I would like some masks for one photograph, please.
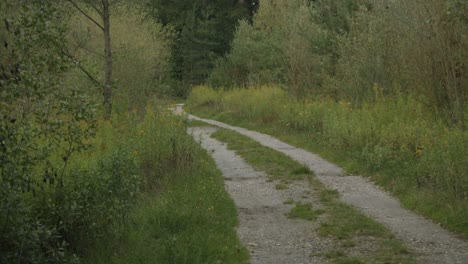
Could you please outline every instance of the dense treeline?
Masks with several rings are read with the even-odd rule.
[[[236,31],[231,52],[217,64],[209,79],[211,84],[218,87],[253,86],[264,84],[280,84],[293,95],[299,98],[311,96],[315,98],[331,97],[336,100],[346,100],[358,106],[382,96],[387,97],[410,96],[421,102],[448,123],[465,127],[468,96],[466,66],[468,45],[467,34],[467,1],[461,0],[400,1],[332,0],[310,1],[297,0],[289,1],[277,1],[263,0],[252,22],[241,22]]]
[[[248,0],[198,1],[188,0],[178,1],[150,0],[146,5],[152,16],[166,27],[172,29],[174,34],[171,46],[170,68],[171,76],[169,81],[174,89],[173,94],[179,96],[185,96],[193,85],[200,84],[204,82],[212,70],[216,61],[226,54],[230,50],[230,46],[237,23],[238,19],[243,19],[250,20],[258,5],[258,0]]]

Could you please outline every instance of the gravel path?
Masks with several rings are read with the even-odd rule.
[[[286,191],[279,191],[275,189],[275,183],[267,181],[267,175],[262,172],[256,171],[232,150],[228,150],[225,144],[210,137],[217,128],[209,127],[195,127],[188,130],[213,157],[218,167],[222,172],[225,178],[225,188],[234,201],[238,209],[239,225],[237,231],[239,237],[245,246],[249,249],[251,257],[250,261],[254,264],[317,263],[327,262],[315,254],[325,252],[333,248],[333,242],[329,239],[319,237],[315,232],[318,223],[299,219],[288,219],[286,215],[291,209],[293,205],[283,204],[288,198],[297,201],[315,203],[313,196],[304,196],[305,191],[310,193],[307,182],[297,182]]]
[[[369,216],[384,224],[403,242],[420,255],[423,263],[468,264],[468,242],[458,237],[429,220],[422,217],[402,207],[398,201],[365,178],[358,176],[346,176],[340,167],[326,161],[314,154],[299,148],[294,147],[268,135],[238,127],[232,126],[218,121],[200,118],[192,115],[186,115],[189,119],[201,121],[216,126],[232,130],[249,137],[263,145],[276,150],[309,167],[317,176],[319,180],[325,184],[327,188],[339,191],[342,201],[359,209]],[[183,105],[177,105],[175,112],[181,114]],[[275,197],[268,197],[265,202],[273,203]]]

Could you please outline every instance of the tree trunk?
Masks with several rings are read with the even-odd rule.
[[[112,95],[113,91],[112,84],[112,56],[111,45],[110,22],[110,6],[108,0],[102,0],[103,10],[102,16],[104,25],[103,26],[105,46],[105,82],[103,90],[104,102],[103,102],[105,109],[105,118],[110,120],[112,109]]]

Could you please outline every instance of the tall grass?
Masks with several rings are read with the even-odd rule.
[[[238,241],[234,228],[236,224],[236,211],[232,202],[224,191],[221,176],[214,164],[186,132],[185,121],[169,114],[167,102],[151,100],[166,94],[170,95],[171,87],[166,87],[162,84],[167,76],[170,32],[162,29],[160,24],[145,18],[145,14],[129,4],[114,5],[111,20],[111,29],[114,60],[114,113],[110,121],[100,120],[96,137],[90,144],[94,147],[79,157],[75,157],[71,168],[80,174],[73,177],[73,188],[77,194],[68,202],[76,204],[83,214],[70,215],[70,221],[77,219],[72,226],[76,232],[70,235],[76,252],[88,263],[214,263],[218,261],[230,263],[242,263],[248,256]],[[99,54],[103,49],[102,32],[86,18],[78,14],[71,16],[70,41],[77,57],[87,69],[99,80],[103,75],[103,61]],[[101,101],[99,92],[79,70],[67,73],[65,80],[96,96],[96,101]],[[86,10],[92,17],[97,15],[91,10]]]
[[[234,230],[236,219],[235,207],[224,192],[221,176],[213,164],[187,134],[184,121],[169,114],[167,104],[151,102],[148,107],[144,107],[151,97],[157,93],[165,73],[166,35],[159,25],[143,19],[144,15],[125,4],[113,6],[112,29],[115,85],[114,114],[109,122],[100,118],[94,102],[102,102],[100,89],[87,80],[86,74],[71,66],[78,63],[99,81],[103,77],[102,32],[85,17],[63,11],[71,6],[48,3],[44,1],[18,5],[23,10],[11,19],[2,12],[5,22],[0,31],[11,32],[7,40],[18,45],[5,53],[7,60],[5,66],[20,65],[22,70],[2,77],[0,140],[0,263],[79,263],[83,256],[95,256],[98,249],[108,254],[103,262],[114,256],[114,248],[122,248],[129,257],[138,254],[168,261],[177,257],[187,260],[195,259],[202,263],[230,260],[236,264],[248,257],[237,240]],[[138,220],[149,228],[164,230],[159,233],[144,232],[135,224]],[[12,1],[0,4],[7,7],[16,7]],[[190,233],[189,226],[196,226],[199,231]],[[174,238],[186,242],[175,244]],[[84,10],[93,16],[98,16],[90,10]],[[137,238],[129,234],[141,232]],[[211,209],[201,211],[200,205]],[[145,244],[146,248],[132,246]]]
[[[274,87],[266,87],[217,92],[207,87],[196,87],[188,101],[188,107],[198,113],[234,123],[245,125],[257,130],[267,131],[301,146],[311,149],[345,166],[349,173],[360,173],[369,176],[401,199],[406,206],[434,219],[449,228],[463,234],[468,235],[468,154],[468,132],[460,129],[450,128],[435,120],[418,101],[411,98],[381,99],[377,98],[374,103],[365,103],[359,108],[354,107],[347,101],[336,102],[332,100],[315,101],[311,100],[299,101],[291,98],[281,89]]]
[[[237,223],[235,206],[225,191],[221,175],[210,158],[186,132],[186,124],[183,119],[172,116],[165,106],[148,106],[142,111],[133,111],[124,116],[114,116],[114,120],[102,124],[92,152],[87,154],[76,166],[81,167],[93,166],[95,160],[110,153],[116,153],[111,160],[111,164],[117,164],[119,160],[127,160],[128,164],[136,166],[134,173],[122,175],[118,179],[125,183],[123,187],[133,183],[139,183],[135,188],[107,188],[101,193],[91,193],[92,200],[102,197],[104,201],[115,192],[119,196],[123,194],[131,198],[124,214],[118,214],[122,219],[115,234],[102,234],[89,243],[83,252],[86,256],[85,263],[220,263],[242,263],[249,257],[238,240],[234,228]],[[108,168],[119,174],[120,167]],[[104,180],[100,178],[95,181]]]
[[[271,84],[281,86],[291,94],[299,98],[309,97],[316,98],[331,97],[337,100],[345,99],[357,106],[373,100],[376,88],[385,96],[397,96],[410,94],[424,103],[433,114],[451,125],[465,128],[468,95],[466,73],[468,20],[466,14],[468,2],[457,0],[417,0],[411,1],[329,0],[315,1],[293,0],[264,0],[253,18],[253,23],[241,22],[237,28],[230,53],[220,60],[208,80],[211,86],[230,88]]]

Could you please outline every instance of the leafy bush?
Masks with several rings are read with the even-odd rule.
[[[122,3],[113,7],[111,18],[113,54],[113,72],[115,85],[114,106],[115,110],[121,113],[140,107],[144,107],[151,96],[173,95],[175,86],[165,82],[169,79],[169,57],[170,53],[169,46],[174,33],[169,29],[163,29],[161,24],[157,23],[150,19],[144,19],[148,15],[133,5]],[[97,56],[104,47],[102,40],[102,31],[98,28],[87,18],[78,12],[74,12],[70,17],[68,37],[69,49],[74,51],[73,55],[95,79],[100,80],[104,74],[103,64],[104,60],[101,56]],[[68,82],[76,85],[83,90],[93,94],[99,98],[100,94],[94,83],[79,69],[75,69],[63,78]],[[97,15],[94,10],[85,10],[93,16]]]
[[[2,30],[7,33],[4,48],[7,49],[0,62],[2,73],[0,100],[0,157],[1,165],[0,200],[1,258],[2,262],[34,263],[52,263],[76,260],[73,255],[65,251],[67,244],[62,235],[62,220],[56,216],[37,213],[46,208],[53,207],[64,189],[67,169],[71,156],[87,149],[90,145],[85,142],[93,138],[96,128],[96,115],[94,106],[90,104],[87,97],[68,87],[62,87],[59,78],[71,65],[69,60],[61,51],[66,43],[65,39],[66,25],[60,22],[64,17],[60,9],[51,3],[40,1],[33,1],[20,6],[9,3],[5,4],[13,17],[7,17]]]
[[[141,185],[141,178],[138,174],[138,169],[136,161],[131,155],[130,151],[120,148],[118,148],[107,156],[98,161],[97,166],[90,168],[81,168],[71,169],[68,176],[69,179],[65,188],[61,195],[61,199],[57,201],[42,214],[46,213],[54,215],[62,222],[64,239],[74,247],[79,247],[82,252],[85,245],[93,245],[94,242],[103,236],[114,237],[118,238],[124,226],[127,222],[127,216],[132,204],[137,196]]]
[[[141,112],[129,113],[125,111],[115,117],[116,126],[108,122],[98,121],[96,106],[84,91],[92,91],[78,87],[80,83],[63,77],[72,72],[73,63],[63,51],[68,48],[67,24],[63,22],[69,20],[61,6],[45,1],[32,1],[23,5],[1,1],[2,16],[7,22],[1,24],[2,37],[6,44],[1,46],[0,116],[0,263],[52,263],[79,262],[77,255],[82,255],[102,237],[118,238],[127,222],[128,213],[144,182],[148,180],[140,170],[142,162],[134,150],[150,144],[131,145],[139,136],[137,128],[141,121]],[[161,151],[155,166],[170,170],[164,163],[169,160],[171,165],[179,166],[189,153],[177,140],[186,130],[165,114],[165,120],[157,119],[159,128],[164,129],[164,136],[148,139],[156,150],[161,150],[162,142],[168,142],[172,147]],[[152,81],[147,78],[138,90]],[[125,76],[120,71],[116,76]],[[145,68],[146,73],[154,69]]]

